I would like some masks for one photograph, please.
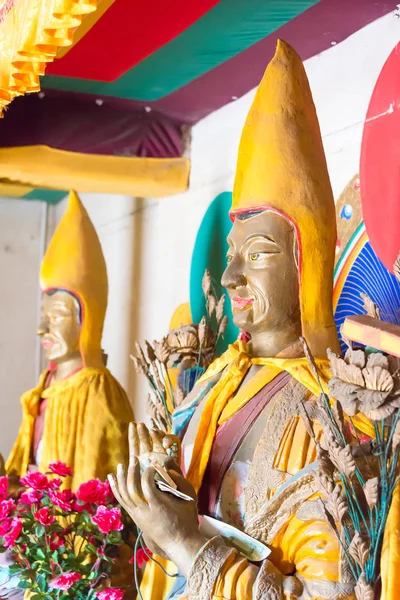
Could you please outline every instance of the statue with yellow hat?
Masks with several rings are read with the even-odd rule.
[[[129,431],[130,460],[127,472],[122,467],[108,477],[115,496],[136,523],[142,539],[153,553],[168,561],[164,576],[152,563],[145,571],[139,597],[144,600],[295,600],[372,600],[376,596],[361,575],[357,580],[346,559],[346,546],[336,532],[341,529],[340,506],[334,519],[326,509],[326,496],[321,490],[321,476],[326,440],[326,414],[318,400],[331,376],[326,350],[340,350],[332,310],[333,273],[336,238],[335,208],[317,116],[305,70],[297,53],[281,40],[257,91],[242,132],[233,195],[227,264],[222,280],[231,300],[235,324],[241,329],[240,339],[214,361],[173,416],[173,433],[181,437],[181,465],[171,463],[171,457],[163,453],[162,432],[147,429],[144,424],[133,425]],[[352,417],[352,435],[375,437],[373,424],[362,412]],[[160,469],[145,465],[144,456],[164,464],[176,489],[167,493],[158,480]],[[396,600],[395,587],[386,585],[387,569],[382,571],[382,600]],[[393,576],[399,556],[393,541],[393,552],[384,547],[382,562],[390,563]]]
[[[171,591],[145,575],[141,591],[143,599],[186,598],[200,600],[223,598],[234,600],[293,598],[352,599],[354,586],[343,565],[339,541],[321,511],[314,474],[317,451],[301,413],[316,415],[316,398],[321,391],[305,356],[303,338],[313,353],[321,381],[330,379],[326,348],[339,349],[332,309],[332,294],[336,233],[335,209],[318,121],[304,67],[296,52],[284,42],[280,42],[259,86],[242,132],[233,195],[227,264],[222,280],[231,300],[235,323],[242,332],[239,340],[211,365],[182,406],[174,413],[175,431],[182,439],[182,472],[169,471],[179,490],[194,500],[183,502],[156,488],[152,466],[140,474],[141,454],[155,451],[155,436],[142,425],[131,430],[132,460],[126,481],[122,470],[110,478],[114,493],[133,518],[150,550],[172,561],[166,571],[180,573]],[[323,428],[315,421],[314,428],[318,440]]]
[[[43,293],[41,322],[38,330],[49,364],[35,388],[25,393],[21,399],[23,418],[17,439],[6,464],[7,474],[21,476],[31,469],[46,470],[50,462],[62,461],[72,469],[73,475],[66,483],[75,490],[81,483],[93,478],[105,479],[109,470],[127,458],[126,437],[129,423],[133,418],[132,408],[124,390],[105,366],[101,346],[102,334],[107,305],[108,285],[106,266],[99,239],[90,218],[76,193],[71,191],[67,209],[53,236],[42,263],[40,281]]]

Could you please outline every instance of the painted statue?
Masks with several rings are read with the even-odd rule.
[[[133,452],[138,457],[131,463],[127,479],[122,468],[112,480],[113,489],[140,529],[149,548],[172,561],[182,575],[168,597],[203,600],[217,598],[244,600],[267,598],[353,598],[353,586],[347,579],[338,540],[318,508],[313,473],[316,451],[300,413],[305,405],[311,413],[320,390],[304,355],[300,337],[304,336],[317,362],[322,381],[329,379],[327,348],[339,349],[332,311],[332,290],[336,235],[335,209],[317,117],[304,67],[293,49],[281,41],[263,78],[246,121],[240,144],[231,215],[232,220],[226,269],[222,279],[232,302],[235,324],[243,331],[242,338],[210,366],[183,406],[174,413],[175,433],[182,435],[182,474],[170,472],[181,490],[196,500],[184,503],[157,490],[151,466],[140,478],[138,458],[151,450],[155,434],[142,425],[131,433]],[[230,525],[268,546],[272,554],[256,565],[218,535],[208,538],[198,526],[198,511]],[[142,585],[143,598],[162,598],[161,586],[148,592]]]
[[[71,191],[67,209],[49,245],[41,267],[42,315],[38,331],[49,365],[41,376],[37,387],[25,393],[21,399],[23,418],[17,439],[5,466],[9,475],[23,475],[30,469],[45,470],[51,461],[62,461],[73,469],[73,478],[68,482],[74,489],[83,482],[96,477],[104,480],[111,469],[127,458],[126,437],[129,423],[133,418],[132,408],[124,390],[104,365],[101,341],[107,304],[108,286],[106,266],[99,239],[86,211],[77,194]]]

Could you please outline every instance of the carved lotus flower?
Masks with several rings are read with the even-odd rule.
[[[196,327],[192,325],[171,331],[168,335],[166,339],[168,345],[173,351],[178,350],[196,350],[199,346],[199,342]]]
[[[344,359],[337,356],[329,350],[328,355],[333,375],[329,385],[331,396],[340,401],[344,410],[350,417],[360,412],[373,420],[379,420],[390,416],[396,408],[400,408],[400,391],[392,374],[388,358],[380,353],[373,353],[367,356],[363,350],[355,350],[349,349],[346,353]]]

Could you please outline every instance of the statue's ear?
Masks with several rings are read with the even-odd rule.
[[[3,457],[1,453],[0,455],[0,476],[2,476],[6,475],[5,464],[4,458]]]

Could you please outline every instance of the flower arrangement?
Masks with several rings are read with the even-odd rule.
[[[163,430],[168,430],[171,426],[171,415],[174,409],[179,406],[214,359],[218,340],[224,335],[229,319],[224,315],[225,295],[217,298],[212,289],[212,282],[210,274],[206,269],[202,282],[202,287],[205,299],[206,314],[201,320],[199,324],[191,324],[171,331],[159,341],[154,341],[152,345],[145,340],[145,349],[136,341],[137,356],[131,356],[136,372],[146,377],[149,383],[151,391],[148,397],[148,412],[157,427]],[[179,368],[178,385],[173,386],[169,372],[172,367]]]
[[[7,552],[9,560],[9,579],[15,581],[15,587],[30,590],[30,600],[51,599],[67,600],[71,598],[85,600],[122,600],[124,594],[123,590],[106,586],[118,547],[124,542],[123,535],[128,529],[126,518],[116,504],[108,483],[95,479],[82,484],[74,494],[69,488],[62,489],[62,481],[72,474],[71,468],[60,462],[54,462],[49,465],[49,473],[31,472],[20,479],[21,489],[15,496],[10,494],[8,476],[0,476],[0,552]]]

